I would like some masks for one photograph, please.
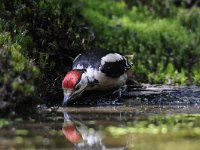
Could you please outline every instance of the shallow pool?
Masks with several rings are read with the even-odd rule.
[[[5,120],[1,119],[0,127],[0,149],[8,149],[12,150],[17,149],[59,149],[102,150],[120,150],[124,149],[131,150],[170,150],[174,149],[179,150],[195,150],[199,149],[200,137],[200,105],[199,101],[200,97],[199,87],[186,87],[154,86],[150,86],[143,89],[136,89],[126,92],[122,100],[116,99],[107,101],[106,98],[96,100],[95,105],[89,105],[87,106],[85,102],[80,102],[85,105],[73,105],[64,108],[60,107],[55,111],[49,111],[50,108],[42,110],[37,117],[31,117],[26,120],[19,119],[9,120]],[[90,104],[94,103],[94,100],[90,97],[85,101]]]

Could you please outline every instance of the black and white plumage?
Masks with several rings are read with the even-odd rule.
[[[80,74],[80,79],[75,80],[76,77],[69,75],[64,78],[67,78],[63,80],[63,85],[67,85],[63,87],[64,91],[64,95],[68,95],[69,98],[69,94],[65,94],[71,92],[76,94],[74,95],[80,95],[83,91],[90,90],[106,90],[115,88],[120,87],[126,84],[128,77],[127,72],[130,68],[132,66],[130,66],[126,57],[119,53],[114,52],[103,49],[93,49],[81,54],[80,54],[74,59],[72,68],[72,72],[78,71],[81,75]],[[72,89],[67,88],[70,82],[70,81],[73,78],[76,83],[73,84],[74,88]],[[67,98],[64,98],[64,102],[65,100]]]
[[[91,50],[77,56],[73,62],[73,66],[72,69],[83,69],[92,68],[100,71],[103,73],[105,73],[105,75],[112,78],[116,78],[123,74],[123,73],[129,69],[130,69],[130,66],[127,59],[122,55],[118,53],[110,51],[103,49],[94,49],[96,50]]]

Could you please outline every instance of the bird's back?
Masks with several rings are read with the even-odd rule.
[[[81,54],[77,56],[73,62],[72,70],[73,69],[87,69],[89,67],[95,68],[99,68],[99,67],[101,64],[101,58],[108,54],[111,51],[108,51],[104,49],[99,49],[99,48],[97,49],[89,50],[84,53]]]
[[[110,77],[114,77],[112,78],[118,77],[123,74],[126,70],[130,69],[130,65],[128,63],[127,59],[122,55],[113,51],[109,51],[105,49],[98,49],[100,48],[96,49],[90,50],[77,56],[74,61],[73,64],[72,69],[86,69],[90,67],[94,69],[99,70],[107,76]]]

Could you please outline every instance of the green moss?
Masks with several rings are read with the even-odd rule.
[[[190,10],[181,8],[176,8],[172,1],[160,2],[151,1],[148,5],[143,7],[139,4],[135,5],[128,9],[124,1],[98,1],[100,0],[92,1],[87,1],[81,0],[82,5],[86,6],[82,8],[83,15],[89,24],[94,30],[96,34],[96,46],[104,47],[129,54],[135,53],[136,57],[133,61],[134,66],[133,69],[138,79],[143,82],[159,83],[163,83],[186,84],[187,80],[192,77],[191,71],[196,69],[195,64],[199,63],[199,41],[200,43],[198,32],[191,32],[191,28],[195,28],[196,31],[200,24],[198,15],[199,8],[194,8]],[[172,15],[159,15],[162,5],[173,10]],[[188,27],[190,23],[190,18],[193,18],[194,23],[193,27]],[[156,11],[152,13],[148,8],[150,4]],[[197,84],[196,80],[192,80],[193,82]]]
[[[73,1],[58,0],[48,1],[44,0],[38,1],[33,1],[29,0],[25,1],[14,1],[8,2],[5,0],[1,0],[0,7],[2,11],[0,13],[0,30],[1,34],[0,43],[0,47],[2,50],[2,56],[0,53],[0,63],[8,64],[0,67],[0,88],[4,89],[3,94],[3,98],[2,100],[12,105],[11,111],[16,106],[18,102],[29,103],[31,108],[32,102],[18,100],[22,98],[26,99],[26,96],[37,97],[41,97],[44,102],[47,98],[47,103],[60,103],[62,99],[62,90],[60,86],[61,81],[64,75],[69,69],[71,67],[72,59],[85,49],[88,47],[92,33],[86,27],[79,10],[80,4]],[[7,105],[5,106],[9,107],[11,106]],[[17,101],[12,100],[17,99]]]
[[[1,102],[5,104],[7,104],[2,107],[1,106],[2,111],[1,115],[3,115],[8,112],[6,111],[9,107],[14,109],[18,105],[25,103],[24,101],[28,96],[33,95],[35,83],[34,79],[36,79],[38,75],[38,68],[33,64],[31,64],[26,52],[22,49],[25,48],[23,49],[27,48],[20,44],[20,42],[16,41],[13,40],[10,33],[6,32],[2,33],[0,33],[0,64],[0,76],[1,92],[0,94],[1,98]],[[29,108],[28,107],[23,110],[24,111]],[[30,109],[32,107],[31,103],[30,105]],[[15,100],[13,99],[17,99],[17,101]]]
[[[200,27],[199,28],[200,20],[200,9],[198,7],[194,7],[189,10],[187,9],[180,9],[178,12],[178,18],[180,22],[181,22],[183,26],[187,27],[188,30],[195,31],[199,31]]]

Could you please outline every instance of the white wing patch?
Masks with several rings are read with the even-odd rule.
[[[107,55],[101,58],[101,63],[102,67],[106,62],[116,62],[122,60],[123,60],[123,56],[119,55],[121,54],[114,53],[110,53],[112,54],[107,54]]]
[[[90,66],[91,67],[88,67],[86,72],[81,76],[86,78],[91,82],[95,80],[95,79],[99,81],[98,85],[97,85],[93,87],[91,87],[91,89],[95,89],[102,90],[111,89],[117,87],[121,87],[119,86],[125,85],[125,84],[127,80],[127,73],[122,74],[119,78],[112,78],[108,77],[103,73],[98,70],[95,69]]]

